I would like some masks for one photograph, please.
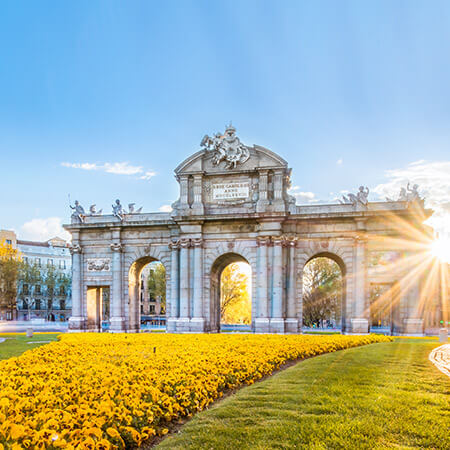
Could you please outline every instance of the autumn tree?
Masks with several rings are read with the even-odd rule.
[[[307,264],[304,271],[303,280],[303,319],[304,325],[309,327],[322,325],[324,321],[328,320],[338,323],[341,317],[341,308],[342,290],[343,284],[341,271],[337,263],[329,258],[324,257],[320,257],[314,259]]]
[[[17,293],[17,283],[20,261],[21,261],[20,254],[17,249],[15,249],[4,241],[0,241],[0,312],[5,311],[7,316],[9,316],[13,319],[15,319],[17,315],[17,307],[16,303]]]
[[[153,263],[149,274],[148,281],[148,288],[150,295],[150,297],[155,299],[158,298],[160,299],[161,309],[165,311],[166,305],[166,272],[163,264],[158,262],[159,263]]]
[[[251,324],[251,300],[249,291],[250,281],[249,274],[242,270],[242,263],[231,263],[223,271],[221,277],[221,281],[220,318],[222,323],[227,324],[237,324],[235,323],[247,324]]]

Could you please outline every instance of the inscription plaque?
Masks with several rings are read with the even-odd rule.
[[[226,200],[241,199],[245,199],[249,197],[250,189],[250,184],[247,180],[243,182],[237,182],[223,183],[213,184],[212,189],[213,196],[213,200]]]

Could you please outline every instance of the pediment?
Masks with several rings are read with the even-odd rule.
[[[197,173],[210,174],[229,174],[247,172],[251,172],[266,169],[286,169],[289,165],[283,158],[265,147],[255,145],[252,147],[246,147],[250,156],[245,162],[237,164],[235,168],[228,168],[225,161],[216,163],[214,157],[214,151],[205,149],[199,151],[182,162],[175,170],[175,174],[179,176],[184,174],[188,175]]]

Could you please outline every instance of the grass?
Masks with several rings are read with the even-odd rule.
[[[6,339],[5,341],[0,343],[0,360],[9,358],[14,356],[18,356],[25,351],[44,345],[41,341],[56,341],[59,333],[35,333],[32,338],[27,338],[25,334],[13,333],[6,334],[0,334],[0,338]],[[28,342],[34,342],[29,345]]]
[[[324,355],[301,362],[261,382],[241,390],[196,416],[182,427],[178,433],[170,436],[159,444],[158,449],[296,449],[300,448],[321,449],[340,449],[423,448],[450,449],[450,435],[447,430],[450,419],[450,383],[448,378],[434,367],[428,359],[429,352],[439,344],[434,339],[398,339],[393,343],[375,344]]]

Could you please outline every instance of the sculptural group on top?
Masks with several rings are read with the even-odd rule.
[[[240,140],[236,135],[236,129],[230,124],[226,129],[224,134],[218,133],[211,137],[207,135],[205,135],[200,144],[204,149],[215,153],[212,160],[214,165],[219,165],[223,160],[225,163],[225,167],[228,169],[235,169],[238,164],[243,164],[248,160],[250,156],[248,148],[240,142]]]

